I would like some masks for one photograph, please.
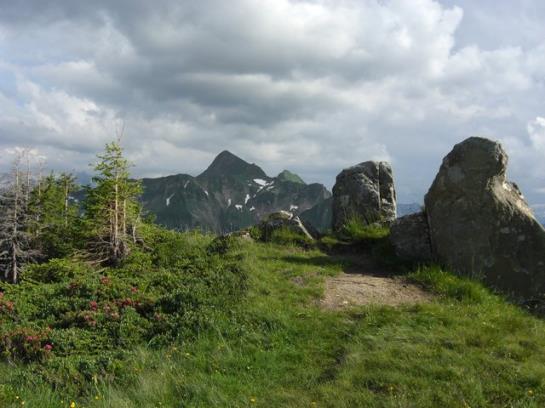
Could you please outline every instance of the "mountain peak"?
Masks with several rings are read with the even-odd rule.
[[[306,184],[301,177],[287,170],[283,170],[277,177],[278,180],[283,181],[287,181],[300,184]]]
[[[215,161],[221,161],[234,160],[238,160],[243,161],[243,160],[239,158],[239,157],[227,150],[224,150],[218,154],[214,160]]]
[[[208,168],[198,177],[201,178],[207,178],[213,176],[220,176],[224,175],[229,176],[238,176],[242,175],[251,178],[266,178],[267,176],[261,168],[254,164],[250,164],[227,150],[225,150],[219,153]]]

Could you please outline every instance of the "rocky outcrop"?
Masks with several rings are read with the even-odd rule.
[[[507,181],[506,172],[508,157],[500,144],[484,138],[472,137],[456,145],[444,159],[438,174],[425,198],[425,205],[434,257],[457,273],[481,279],[489,285],[514,297],[528,298],[545,292],[545,231],[535,218],[516,184]]]
[[[350,218],[357,217],[370,224],[374,222],[390,222],[396,220],[396,196],[392,169],[389,163],[383,162],[368,161],[344,170],[337,177],[333,192],[332,224],[335,231],[339,231]]]
[[[412,214],[399,218],[391,225],[390,232],[390,239],[395,250],[397,256],[403,259],[418,262],[428,262],[432,260],[432,252],[428,222],[426,216],[422,211],[418,213]]]
[[[307,228],[300,219],[300,218],[292,213],[285,211],[279,211],[271,214],[257,226],[260,229],[262,238],[266,241],[268,241],[274,231],[284,228],[286,228],[309,239],[313,240],[314,238]]]

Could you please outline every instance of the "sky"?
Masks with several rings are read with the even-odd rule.
[[[520,186],[531,205],[545,205],[545,3],[541,0],[291,0],[103,0],[85,1],[63,0],[0,0],[0,171],[8,169],[16,147],[29,147],[53,169],[88,172],[97,152],[123,130],[123,144],[134,165],[134,175],[151,177],[179,173],[200,174],[220,151],[227,149],[273,175],[286,168],[299,174],[308,182],[322,182],[330,188],[341,169],[368,160],[389,160],[393,165],[399,202],[421,202],[444,157],[455,144],[474,134],[501,141],[510,157],[509,177]]]

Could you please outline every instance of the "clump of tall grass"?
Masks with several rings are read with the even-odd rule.
[[[363,217],[357,216],[351,216],[346,222],[338,233],[337,236],[341,239],[355,243],[364,241],[375,240],[379,240],[388,237],[390,232],[387,226],[379,222],[368,223]]]

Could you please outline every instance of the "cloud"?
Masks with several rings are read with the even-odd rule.
[[[538,116],[535,120],[529,122],[527,127],[529,136],[531,141],[532,147],[537,150],[541,153],[545,154],[545,117]]]
[[[460,2],[462,6],[429,0],[296,0],[250,0],[183,2],[171,0],[74,2],[68,0],[3,2],[0,22],[0,149],[15,145],[38,146],[57,167],[83,169],[122,121],[126,127],[126,147],[139,175],[155,175],[179,172],[200,173],[217,152],[227,148],[274,174],[287,166],[310,180],[331,184],[341,168],[372,158],[392,160],[402,200],[420,200],[435,175],[442,157],[460,140],[476,133],[504,141],[512,152],[513,174],[522,181],[523,190],[536,190],[537,177],[527,178],[529,160],[535,160],[526,131],[528,121],[541,115],[545,78],[545,43],[527,40],[525,34],[510,42],[499,34],[497,45],[480,31],[480,23],[502,34],[501,20],[496,27],[473,2]],[[509,12],[490,3],[486,10],[509,23]],[[524,29],[535,34],[541,25],[533,23],[531,12],[519,18],[527,23]]]

